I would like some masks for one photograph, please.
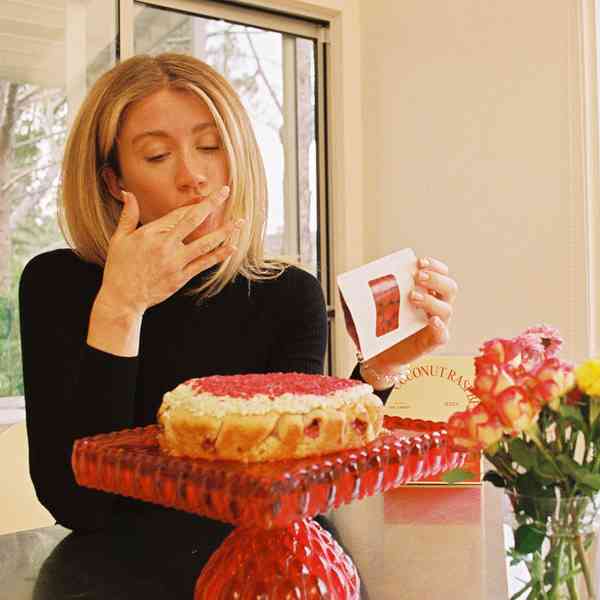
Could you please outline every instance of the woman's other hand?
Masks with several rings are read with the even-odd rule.
[[[409,299],[413,306],[425,310],[429,325],[366,362],[368,368],[360,370],[364,379],[378,389],[385,387],[374,377],[373,372],[381,375],[383,383],[389,377],[402,372],[404,366],[439,347],[445,345],[449,339],[449,326],[458,289],[457,284],[449,274],[449,270],[446,264],[436,258],[420,258],[417,263],[418,268],[415,277],[415,287],[410,293]]]

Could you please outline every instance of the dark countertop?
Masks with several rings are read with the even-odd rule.
[[[504,551],[501,520],[501,492],[490,486],[457,488],[407,486],[342,507],[330,515],[334,535],[352,556],[359,569],[364,586],[363,599],[378,600],[503,600],[507,599]],[[162,510],[103,532],[79,535],[57,526],[0,536],[0,600],[128,600],[145,599],[192,600],[195,580],[206,560],[229,532],[229,526],[179,512],[174,526],[172,517],[163,523]]]

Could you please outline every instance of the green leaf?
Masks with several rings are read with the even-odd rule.
[[[580,483],[592,488],[596,491],[600,491],[600,474],[591,473],[585,468],[581,466],[569,457],[562,455],[557,456],[557,461],[563,470],[569,475],[574,478],[576,482]]]
[[[518,475],[515,481],[515,487],[521,495],[535,497],[545,496],[544,488],[542,483],[530,472]]]
[[[529,469],[535,466],[537,462],[536,451],[527,444],[523,439],[516,437],[509,442],[509,452],[513,460],[527,469]]]
[[[545,535],[531,525],[521,525],[515,532],[515,550],[520,554],[527,554],[538,551],[541,548]]]
[[[533,471],[540,480],[545,483],[555,482],[557,479],[557,472],[553,465],[547,459],[541,458],[538,462],[536,466],[534,466]]]
[[[596,419],[592,427],[591,437],[594,442],[598,442],[600,439],[600,419]]]
[[[492,483],[495,487],[502,488],[506,488],[506,482],[503,477],[493,470],[488,470],[485,474],[482,480]]]
[[[445,473],[442,477],[443,481],[449,484],[453,484],[461,481],[470,480],[475,478],[475,474],[469,471],[459,468],[455,468]]]
[[[575,406],[566,404],[561,404],[559,409],[560,413],[573,427],[586,433],[589,431],[588,426],[579,408]]]
[[[589,421],[593,426],[599,421],[598,417],[600,414],[600,399],[594,395],[589,398],[589,405],[590,409],[589,416]]]

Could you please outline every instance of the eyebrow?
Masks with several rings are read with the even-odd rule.
[[[171,137],[166,131],[162,130],[149,130],[140,133],[133,137],[131,144],[134,145],[138,142],[143,138],[147,136],[167,138]],[[216,129],[216,125],[212,122],[206,122],[195,125],[190,132],[193,134],[212,128]]]

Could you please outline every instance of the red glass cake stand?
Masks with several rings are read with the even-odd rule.
[[[196,583],[194,600],[293,600],[323,599],[336,600],[354,600],[359,598],[359,578],[353,562],[334,539],[312,517],[355,500],[383,492],[405,483],[417,481],[461,465],[466,455],[451,445],[444,429],[424,433],[397,429],[388,430],[371,443],[359,449],[300,460],[246,464],[226,461],[214,462],[197,459],[173,458],[161,453],[157,441],[157,425],[79,439],[75,442],[72,455],[72,467],[79,485],[131,497],[238,525],[204,566]]]

